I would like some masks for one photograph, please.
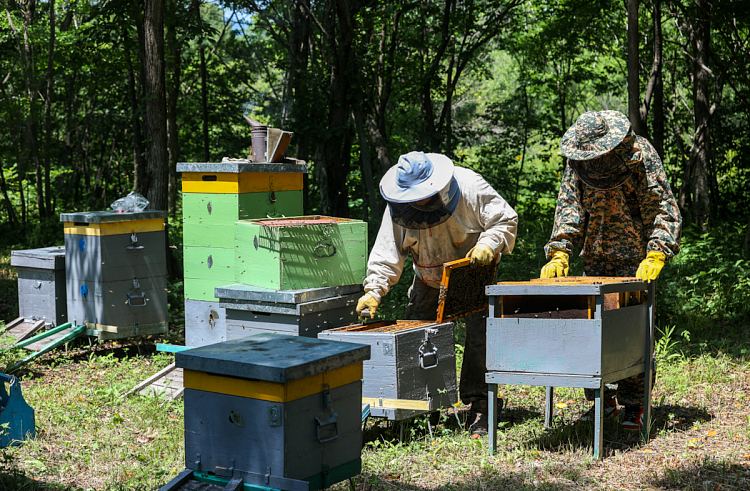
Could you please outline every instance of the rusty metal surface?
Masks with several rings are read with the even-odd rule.
[[[372,322],[364,324],[358,324],[327,330],[333,332],[398,332],[416,328],[420,328],[438,324],[436,321],[412,321],[398,320],[396,321],[386,321]]]
[[[252,220],[256,224],[270,227],[291,226],[316,225],[335,224],[352,220],[349,219],[323,216],[305,216],[303,217],[295,217],[275,219],[264,219]]]

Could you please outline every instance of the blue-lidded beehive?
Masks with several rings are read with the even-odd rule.
[[[114,339],[140,335],[167,333],[168,309],[165,222],[167,211],[147,211],[132,213],[122,213],[111,211],[61,213],[60,219],[64,224],[66,259],[66,290],[69,321],[87,327],[86,334],[103,339]]]
[[[358,474],[361,469],[362,428],[361,424],[362,362],[370,357],[370,347],[365,345],[274,334],[259,334],[249,337],[183,351],[176,354],[176,366],[184,369],[185,453],[186,467],[195,473],[226,479],[241,478],[244,483],[291,491],[313,491]]]

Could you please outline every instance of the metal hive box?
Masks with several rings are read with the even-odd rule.
[[[527,282],[503,282],[485,287],[491,299],[489,316],[487,320],[487,367],[490,372],[513,372],[522,377],[524,373],[549,374],[578,377],[585,383],[589,377],[613,377],[617,380],[643,371],[644,355],[648,348],[643,344],[647,336],[649,310],[643,294],[645,283],[628,278],[571,277],[562,279],[534,280]]]
[[[277,219],[244,220],[235,223],[235,282],[276,290],[286,290],[323,287],[363,283],[367,261],[367,223],[358,220],[317,216]]]
[[[45,248],[26,250],[15,250],[11,252],[11,265],[17,268],[18,276],[19,316],[31,320],[44,320],[46,324],[57,326],[67,322],[67,312],[65,278],[65,246],[54,246]]]
[[[167,295],[165,225],[166,211],[147,211],[136,213],[120,213],[111,211],[60,214],[60,220],[64,222],[66,253],[66,291],[69,322],[87,326],[87,334],[103,339],[113,339],[141,335],[163,333],[167,331]]]
[[[226,327],[224,339],[229,340],[259,333],[275,333],[316,338],[321,330],[347,325],[356,321],[356,303],[361,294],[359,284],[330,287],[277,291],[240,284],[216,288],[216,295],[222,300],[218,305],[226,311]],[[186,343],[188,338],[198,341],[199,333],[189,333],[186,326]],[[201,337],[199,346],[207,344]]]
[[[186,468],[226,478],[241,476],[245,483],[286,490],[314,490],[358,474],[361,469],[361,390],[362,362],[369,357],[370,346],[272,334],[261,334],[176,353],[176,366],[184,369],[185,444]]]
[[[234,223],[242,219],[263,218],[271,216],[294,216],[303,214],[302,196],[303,174],[307,173],[307,166],[301,161],[287,159],[284,163],[259,163],[237,162],[207,163],[177,163],[177,171],[182,173],[184,266],[185,277],[184,288],[186,300],[196,301],[219,302],[214,295],[214,288],[234,282]]]
[[[363,403],[370,403],[372,415],[393,420],[401,420],[415,415],[451,406],[457,402],[457,386],[453,323],[437,323],[433,321],[381,321],[343,327],[322,332],[318,335],[319,339],[334,340],[368,344],[372,348],[370,360],[364,363]]]

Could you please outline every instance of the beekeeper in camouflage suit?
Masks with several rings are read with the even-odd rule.
[[[380,192],[388,203],[375,244],[369,258],[367,275],[364,281],[365,295],[360,298],[356,309],[358,314],[368,308],[372,318],[382,299],[400,278],[407,255],[411,253],[415,275],[408,293],[409,302],[406,309],[406,318],[412,320],[436,320],[440,285],[443,272],[443,263],[466,257],[471,258],[471,267],[489,265],[496,254],[510,254],[514,246],[517,226],[517,214],[495,190],[478,174],[468,169],[456,167],[448,157],[436,153],[411,152],[400,157],[397,164],[388,171],[380,182]],[[485,360],[486,312],[466,316],[466,341],[459,388],[462,401],[471,406],[469,427],[473,434],[487,434],[487,386],[485,382],[486,365]]]
[[[561,139],[561,152],[567,160],[559,192],[552,235],[544,250],[549,261],[542,269],[540,277],[568,276],[568,258],[576,247],[581,247],[585,276],[637,277],[648,281],[655,280],[667,260],[679,252],[681,216],[659,156],[653,146],[644,138],[633,133],[628,118],[616,111],[591,111],[583,114]],[[644,378],[642,374],[619,381],[616,392],[604,390],[605,414],[616,415],[617,403],[624,405],[626,414],[622,426],[629,429],[640,429],[642,425]],[[587,400],[593,400],[594,391],[589,389],[585,392]],[[592,419],[588,413],[582,419]]]

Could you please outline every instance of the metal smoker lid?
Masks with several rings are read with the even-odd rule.
[[[287,158],[284,162],[280,163],[227,162],[215,163],[191,163],[187,162],[177,163],[176,172],[183,172],[208,173],[308,173],[308,168],[304,161],[300,160]]]
[[[168,211],[158,210],[153,211],[149,210],[135,213],[126,213],[110,210],[108,211],[80,212],[68,213],[60,213],[60,221],[65,222],[94,223],[110,223],[154,219],[163,219],[168,217]]]
[[[275,290],[243,284],[235,284],[215,288],[215,296],[221,300],[235,300],[250,303],[256,303],[260,302],[298,304],[317,300],[321,300],[359,292],[361,288],[360,284],[289,290]]]
[[[65,245],[25,250],[15,250],[11,251],[11,266],[32,267],[48,266],[48,269],[64,269],[65,265]]]
[[[267,333],[256,335],[178,352],[175,357],[176,367],[219,375],[284,383],[289,382],[332,370],[366,360],[370,358],[370,345]]]

